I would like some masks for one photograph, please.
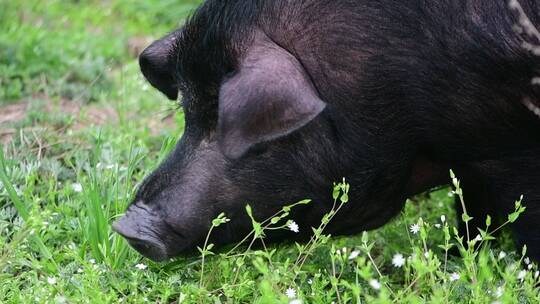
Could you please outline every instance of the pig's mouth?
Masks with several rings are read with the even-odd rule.
[[[118,233],[127,240],[130,246],[146,257],[155,261],[162,261],[168,258],[169,254],[167,253],[167,249],[163,241],[158,238],[149,236],[146,232],[143,237],[140,230],[136,230],[131,227],[126,225],[123,217],[112,225],[114,231]]]
[[[177,248],[181,251],[185,247],[189,246],[187,240],[169,227],[163,227],[155,224],[161,222],[157,216],[153,214],[146,208],[142,208],[135,203],[126,213],[123,217],[112,224],[112,229],[126,239],[130,246],[149,259],[156,261],[163,261],[177,254],[177,252],[170,252],[169,247]],[[162,234],[166,236],[166,239],[161,238]],[[176,246],[169,246],[173,244]]]

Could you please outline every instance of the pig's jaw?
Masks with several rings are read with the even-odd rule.
[[[170,251],[167,244],[168,242],[180,243],[185,242],[178,234],[173,231],[165,231],[170,229],[170,227],[163,227],[161,218],[153,212],[140,201],[131,205],[124,216],[112,224],[114,230],[127,240],[131,247],[132,247],[144,256],[155,261],[163,261],[174,255]],[[169,240],[164,240],[160,235],[166,235]]]

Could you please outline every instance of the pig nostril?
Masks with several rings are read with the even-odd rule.
[[[123,217],[119,220],[114,222],[112,225],[113,230],[125,238],[132,238],[134,234],[134,230],[133,232],[129,227],[129,225],[126,225],[126,221],[125,217]]]

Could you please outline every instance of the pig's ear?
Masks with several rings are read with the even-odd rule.
[[[170,99],[175,101],[178,97],[178,87],[174,75],[175,62],[174,57],[174,48],[176,36],[175,32],[153,43],[142,52],[139,57],[139,62],[141,70],[146,79],[150,82],[150,84],[166,95]]]
[[[267,44],[249,52],[237,73],[223,84],[220,91],[219,104],[218,135],[219,144],[222,151],[227,157],[234,159],[239,158],[251,147],[255,144],[271,140],[287,135],[304,126],[322,112],[326,105],[319,97],[309,77],[298,60],[288,52],[274,44]]]

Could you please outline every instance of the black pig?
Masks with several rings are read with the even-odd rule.
[[[232,220],[213,234],[211,242],[221,245],[238,241],[251,231],[251,221],[246,217],[245,204],[250,203],[257,219],[266,219],[287,204],[306,198],[314,200],[291,215],[300,227],[300,233],[282,231],[267,234],[267,240],[305,239],[331,207],[331,184],[346,177],[351,186],[351,200],[325,230],[333,235],[353,234],[381,226],[399,213],[408,197],[449,182],[448,171],[451,167],[462,180],[468,211],[475,219],[471,225],[480,225],[487,214],[505,216],[513,210],[515,200],[523,193],[528,211],[512,226],[518,245],[527,244],[530,256],[540,260],[540,119],[521,102],[525,99],[538,102],[540,93],[530,82],[540,68],[540,60],[522,46],[526,37],[513,31],[518,18],[505,1],[482,0],[412,1],[380,0],[207,0],[183,27],[149,46],[140,56],[140,66],[148,81],[172,100],[182,93],[186,124],[185,133],[167,160],[144,181],[124,216],[113,227],[145,256],[160,261],[191,250],[203,241],[214,218],[223,211]],[[540,20],[540,1],[522,0],[523,8],[537,25]]]

